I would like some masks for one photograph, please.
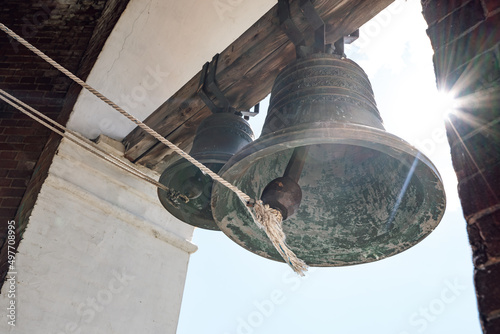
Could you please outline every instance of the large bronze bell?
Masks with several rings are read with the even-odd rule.
[[[211,200],[212,180],[209,176],[202,173],[199,169],[184,158],[180,158],[169,165],[162,174],[158,181],[170,189],[178,191],[190,199],[187,203],[180,201],[173,201],[164,190],[158,188],[158,196],[163,206],[173,215],[179,219],[193,226],[211,230],[219,230],[213,219],[210,204]],[[212,170],[217,173],[228,160],[238,151],[253,140],[253,133],[248,123],[240,117],[231,113],[214,113],[203,121],[197,129],[190,154],[194,158]]]
[[[424,239],[439,223],[445,211],[445,195],[440,175],[428,158],[400,138],[385,132],[367,76],[357,64],[340,56],[327,54],[316,54],[295,61],[286,67],[278,76],[272,89],[270,106],[261,137],[235,154],[218,174],[253,198],[262,198],[264,202],[279,210],[284,216],[283,227],[288,245],[297,256],[311,266],[341,266],[375,261],[402,252]],[[248,250],[269,259],[283,261],[264,232],[257,227],[246,209],[234,193],[219,184],[214,184],[212,196],[212,209],[215,221],[221,230],[234,241]]]

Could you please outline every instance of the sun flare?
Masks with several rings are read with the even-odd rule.
[[[438,91],[433,98],[432,104],[434,109],[437,113],[441,114],[442,118],[445,119],[450,115],[456,113],[458,106],[457,102],[453,94],[449,92]]]

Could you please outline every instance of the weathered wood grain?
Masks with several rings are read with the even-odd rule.
[[[270,93],[274,79],[284,66],[295,59],[295,49],[279,25],[276,5],[220,54],[217,72],[217,81],[220,87],[234,107],[242,109],[249,109]],[[211,113],[196,93],[201,70],[178,91],[146,119],[145,123],[182,148],[186,149],[190,147],[197,125]],[[349,34],[365,23],[390,4],[393,0],[317,0],[312,3],[327,25],[327,41],[332,43],[343,36]],[[161,172],[165,165],[164,160],[170,158],[171,150],[136,127],[123,141],[126,148],[126,157],[135,162]],[[299,8],[299,0],[290,0],[290,8],[295,24],[306,34],[312,33]]]

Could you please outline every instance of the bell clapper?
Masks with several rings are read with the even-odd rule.
[[[186,180],[182,186],[181,193],[185,195],[187,198],[191,199],[195,199],[199,197],[202,193],[204,189],[203,174],[200,170],[198,170],[195,175],[192,176],[187,179]]]
[[[277,178],[268,183],[268,184],[263,191],[261,198],[264,204],[268,204],[270,207],[280,211],[284,220],[294,214],[299,207],[302,199],[302,192],[298,182],[304,166],[309,148],[308,146],[302,146],[300,147],[296,147],[293,152],[288,164],[282,177]]]

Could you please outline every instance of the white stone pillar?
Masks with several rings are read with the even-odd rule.
[[[190,242],[194,229],[170,215],[159,203],[154,186],[133,176],[84,150],[67,140],[63,140],[54,159],[47,178],[41,190],[16,255],[16,269],[15,298],[9,298],[10,282],[5,282],[0,299],[0,306],[5,310],[14,299],[16,318],[15,327],[8,324],[8,318],[0,321],[0,333],[51,333],[56,334],[83,333],[102,334],[121,333],[175,333],[178,319],[189,257],[198,248]],[[106,150],[120,153],[107,144],[100,143]],[[143,170],[151,175],[151,170]]]

